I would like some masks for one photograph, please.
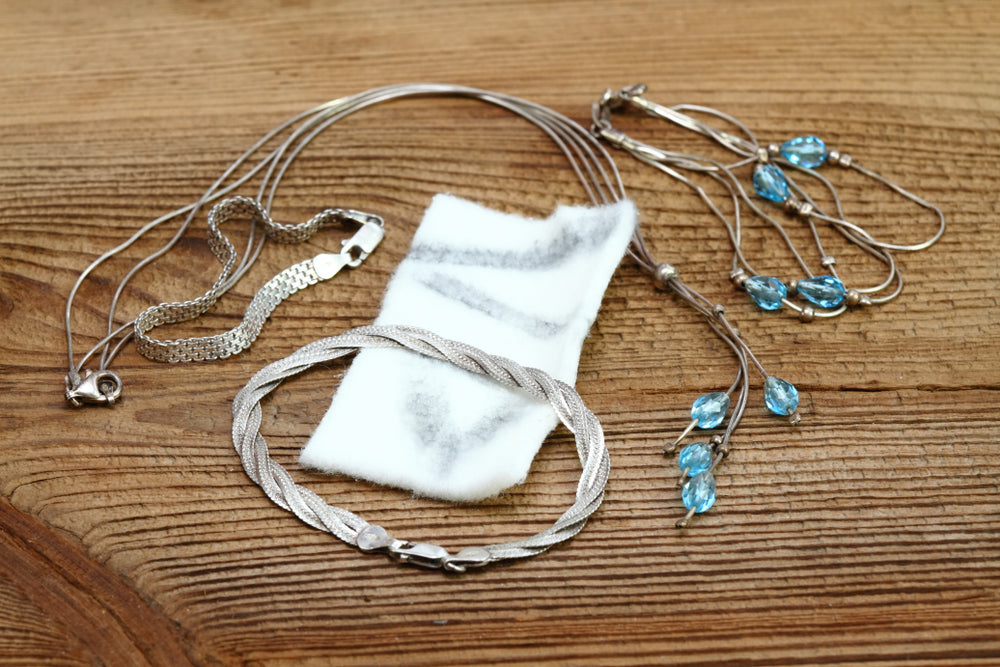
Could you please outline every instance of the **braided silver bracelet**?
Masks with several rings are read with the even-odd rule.
[[[258,371],[233,401],[233,444],[249,477],[278,505],[293,513],[308,525],[329,533],[365,552],[383,552],[401,562],[457,573],[496,562],[534,556],[576,535],[601,503],[609,473],[609,457],[600,423],[573,388],[537,369],[523,367],[508,359],[490,355],[469,345],[448,340],[421,329],[399,326],[366,326],[312,343]],[[266,441],[260,433],[261,401],[284,380],[318,365],[350,354],[363,348],[406,349],[451,363],[470,372],[490,377],[497,382],[550,402],[561,422],[574,434],[582,469],[574,503],[548,528],[523,540],[478,547],[467,547],[454,554],[438,545],[395,539],[383,529],[342,508],[329,505],[315,493],[295,483],[288,472],[269,456]]]

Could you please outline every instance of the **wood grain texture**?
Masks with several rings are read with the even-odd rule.
[[[0,23],[0,590],[0,662],[8,664],[408,665],[1000,665],[1000,321],[996,190],[1000,173],[1000,8],[989,2],[481,2],[243,2],[73,3],[11,0]],[[754,311],[724,280],[729,251],[725,233],[692,195],[622,155],[617,160],[654,252],[677,265],[686,280],[726,306],[769,369],[801,388],[804,421],[793,430],[752,407],[719,474],[719,504],[682,535],[672,528],[681,511],[660,446],[678,432],[693,397],[731,381],[733,361],[696,316],[623,261],[584,349],[577,388],[605,426],[614,465],[605,503],[580,536],[540,558],[456,577],[405,568],[347,547],[276,508],[246,478],[229,442],[229,402],[253,371],[310,341],[369,321],[431,195],[445,190],[505,210],[542,216],[558,203],[582,203],[583,193],[553,146],[525,122],[473,101],[413,100],[375,107],[328,131],[291,170],[277,202],[276,218],[297,221],[330,204],[375,211],[387,218],[388,238],[363,267],[297,295],[280,306],[251,350],[222,363],[164,367],[127,350],[118,363],[128,394],[115,409],[70,410],[63,402],[65,296],[81,269],[148,220],[191,201],[261,133],[306,107],[378,85],[415,79],[462,83],[524,96],[586,123],[590,103],[606,88],[644,81],[656,101],[705,103],[735,114],[767,140],[811,131],[943,207],[949,231],[934,249],[901,258],[908,285],[898,301],[809,326]],[[527,535],[544,527],[571,502],[578,469],[571,436],[559,430],[542,449],[527,483],[479,506],[456,506],[297,468],[296,453],[323,412],[343,366],[332,365],[284,385],[265,406],[263,430],[276,458],[312,489],[396,533],[458,547]],[[217,271],[201,226],[126,290],[121,312],[204,291]],[[303,246],[269,246],[252,272],[212,313],[181,331],[197,335],[231,327],[257,287],[278,270],[340,242],[333,230]],[[850,213],[881,231],[918,239],[933,221],[887,192],[846,177],[840,190]],[[156,244],[153,238],[102,268],[80,293],[74,319],[78,347],[97,340],[113,281]],[[631,113],[618,119],[634,135],[704,154],[711,146]],[[764,267],[788,264],[761,229],[751,229],[745,242]],[[835,247],[843,266],[861,259]]]

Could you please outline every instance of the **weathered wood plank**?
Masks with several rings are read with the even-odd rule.
[[[1000,173],[1000,15],[990,3],[650,3],[282,3],[71,4],[7,2],[0,33],[0,348],[0,662],[66,664],[415,664],[957,665],[1000,663],[1000,453],[1000,324],[996,187]],[[118,362],[127,394],[114,410],[70,410],[62,399],[64,298],[81,268],[155,216],[189,202],[258,136],[284,118],[321,101],[384,83],[420,79],[472,84],[529,97],[586,122],[590,102],[605,89],[645,80],[657,101],[707,103],[739,116],[766,140],[812,131],[944,208],[950,229],[934,249],[901,258],[908,284],[901,298],[883,307],[809,325],[755,311],[726,281],[729,245],[717,222],[690,193],[622,155],[617,160],[655,252],[678,266],[687,281],[723,303],[771,372],[795,380],[803,395],[803,424],[793,429],[752,406],[719,477],[719,504],[681,535],[672,526],[682,512],[662,444],[679,432],[693,397],[731,382],[733,361],[699,319],[624,261],[581,358],[578,390],[604,423],[614,466],[605,504],[582,534],[543,557],[458,578],[408,568],[356,552],[277,509],[246,479],[229,441],[229,401],[254,370],[319,337],[369,322],[432,194],[446,190],[504,210],[542,216],[558,203],[583,203],[583,193],[557,152],[535,129],[497,109],[465,100],[409,101],[368,110],[326,133],[290,172],[277,204],[278,218],[297,221],[330,204],[372,210],[387,218],[387,240],[364,266],[282,303],[251,351],[218,364],[163,367],[126,350]],[[325,408],[343,365],[289,382],[266,404],[263,430],[276,457],[310,488],[399,534],[458,547],[527,535],[546,526],[572,499],[578,465],[569,435],[559,431],[541,451],[527,483],[492,501],[466,508],[298,469],[295,455]],[[162,300],[197,295],[213,281],[218,267],[205,245],[202,219],[177,249],[139,277],[121,302],[125,315]],[[269,246],[250,275],[207,316],[179,331],[204,335],[232,325],[259,284],[296,260],[339,245],[340,233],[329,229],[304,246]],[[934,222],[887,192],[847,177],[841,190],[848,212],[885,233],[915,239]],[[74,318],[78,348],[99,338],[112,283],[155,239],[103,267],[80,293]],[[615,119],[635,136],[694,152],[712,152],[710,145],[631,113]],[[788,265],[760,224],[748,219],[747,245],[766,267]],[[845,273],[859,257],[832,244]]]

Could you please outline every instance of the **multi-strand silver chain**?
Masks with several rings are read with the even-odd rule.
[[[221,358],[242,351],[259,331],[268,307],[308,284],[318,263],[327,262],[320,272],[330,269],[329,258],[314,258],[267,284],[249,309],[245,321],[232,331],[216,336],[191,339],[154,340],[147,334],[155,326],[191,319],[205,312],[248,271],[259,255],[267,237],[282,242],[300,242],[327,223],[336,220],[362,223],[361,238],[347,241],[345,250],[357,247],[363,253],[377,233],[371,228],[381,220],[372,214],[336,209],[327,210],[302,225],[284,225],[271,221],[269,214],[279,183],[294,160],[321,132],[348,115],[382,102],[409,97],[465,97],[479,100],[513,112],[541,129],[562,150],[592,203],[601,204],[623,199],[624,190],[615,165],[603,147],[578,124],[544,106],[507,95],[469,87],[431,83],[414,83],[381,87],[328,102],[293,117],[267,133],[225,170],[197,201],[149,222],[123,243],[98,257],[78,278],[67,298],[65,321],[69,367],[66,377],[66,397],[73,405],[94,404],[112,405],[121,396],[123,384],[108,366],[128,342],[134,339],[140,352],[159,361],[191,361]],[[157,305],[123,324],[117,324],[118,303],[127,283],[146,266],[169,251],[187,231],[201,208],[229,195],[262,173],[256,199],[236,198],[217,206],[209,215],[210,245],[224,266],[221,276],[206,294],[193,300]],[[171,239],[158,250],[137,263],[120,281],[109,304],[106,333],[80,360],[74,356],[72,317],[74,300],[82,284],[102,263],[122,252],[158,226],[177,219],[184,219]],[[223,219],[236,215],[247,218],[250,230],[245,250],[236,262],[235,248],[216,230]],[[87,362],[98,356],[97,370],[86,369]],[[352,267],[362,256],[352,249]]]

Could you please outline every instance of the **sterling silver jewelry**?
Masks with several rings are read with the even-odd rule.
[[[614,92],[609,89],[592,106],[592,133],[693,189],[726,228],[734,250],[730,279],[764,310],[774,310],[786,305],[804,321],[839,315],[849,307],[884,303],[899,295],[903,280],[891,251],[918,251],[933,245],[945,231],[945,218],[940,209],[876,173],[861,166],[848,155],[828,148],[822,140],[810,135],[762,148],[753,133],[736,119],[714,109],[693,105],[666,107],[645,99],[646,86],[637,84]],[[733,413],[723,435],[714,435],[707,441],[682,448],[678,460],[685,489],[695,494],[699,472],[712,470],[728,447],[728,437],[745,409],[748,386],[747,373],[751,362],[765,377],[765,401],[771,411],[790,414],[792,423],[798,422],[798,392],[792,384],[769,375],[724,317],[722,307],[716,306],[718,332],[732,347],[740,363],[736,379],[727,391],[707,393],[694,401],[691,412],[692,421],[677,440],[664,450],[670,454],[694,428],[712,428],[723,423],[735,386],[740,387]],[[814,170],[825,163],[854,169],[935,214],[938,224],[930,238],[915,244],[899,244],[877,239],[869,231],[846,219],[834,184]],[[670,151],[634,139],[612,125],[611,113],[631,106],[708,137],[740,155],[742,159],[728,165],[709,158]],[[768,222],[777,232],[806,277],[786,284],[776,277],[759,275],[746,259],[741,248],[741,203]],[[815,221],[823,221],[887,267],[887,277],[877,285],[847,289],[836,272],[836,259],[825,251]],[[761,198],[783,205],[786,210],[807,221],[825,275],[815,275],[779,221],[750,198],[734,170],[754,164],[753,186]],[[811,177],[824,186],[832,199],[837,215],[828,214],[778,166]],[[732,218],[728,218],[693,177],[696,173],[712,179],[726,190],[733,206]],[[723,131],[690,116],[687,112],[706,114],[731,123],[743,136]],[[656,275],[678,294],[684,292],[671,282],[677,272],[670,266],[658,269]],[[787,298],[795,292],[809,303],[799,304]]]
[[[805,323],[817,318],[838,316],[851,306],[866,306],[888,302],[900,294],[904,281],[891,252],[924,250],[938,241],[947,226],[942,210],[875,172],[862,166],[848,154],[828,148],[823,140],[809,134],[764,147],[744,124],[724,113],[708,107],[685,104],[667,107],[645,99],[645,85],[634,85],[615,92],[609,90],[592,106],[593,131],[608,142],[692,188],[725,226],[734,249],[730,279],[763,310],[777,310],[785,305]],[[877,239],[868,229],[846,219],[840,198],[834,185],[817,170],[826,164],[854,170],[933,213],[938,225],[927,239],[910,245]],[[727,165],[709,158],[670,151],[633,139],[611,125],[612,112],[630,106],[708,137],[740,156],[739,160]],[[804,274],[802,279],[787,281],[759,274],[744,256],[741,246],[741,202],[774,228]],[[888,273],[884,280],[874,285],[847,288],[838,274],[836,258],[825,251],[815,221],[827,223],[841,235],[885,265]],[[781,205],[787,212],[804,220],[809,227],[823,275],[815,274],[779,221],[748,195],[735,171],[752,165],[752,183],[760,200]],[[685,172],[707,176],[725,188],[734,207],[731,220],[710,198],[703,188]],[[827,214],[814,199],[788,175],[789,170],[810,177],[825,188],[833,202],[836,214]],[[714,127],[687,114],[709,115],[731,124],[741,136]],[[790,300],[792,294],[804,299],[804,304]]]
[[[354,239],[345,242],[345,253],[318,261],[334,267],[353,266],[381,240],[382,219],[370,214],[331,208],[295,229],[269,222],[269,213],[279,182],[294,159],[319,134],[344,117],[378,103],[409,97],[467,97],[503,108],[531,122],[553,140],[566,157],[592,203],[601,204],[622,200],[626,195],[617,168],[604,146],[582,126],[546,107],[511,96],[473,88],[445,84],[417,83],[386,86],[327,102],[294,117],[270,131],[226,169],[198,201],[148,223],[129,240],[98,258],[83,272],[67,298],[66,329],[70,361],[66,394],[72,404],[92,403],[111,404],[121,395],[121,381],[107,366],[128,340],[135,337],[140,351],[158,360],[183,361],[224,357],[244,349],[275,301],[294,291],[284,284],[309,285],[314,273],[321,278],[325,271],[313,258],[311,267],[288,269],[297,275],[264,289],[268,297],[255,298],[239,331],[188,341],[156,341],[147,335],[154,326],[199,316],[243,275],[260,253],[264,240],[256,232],[258,225],[281,240],[286,236],[296,238],[331,221],[345,221],[363,226]],[[702,468],[689,466],[682,477],[682,501],[690,512],[677,526],[684,526],[694,513],[707,511],[715,502],[715,483],[712,472],[729,450],[729,440],[746,407],[751,363],[765,376],[769,410],[797,421],[798,394],[792,384],[768,375],[725,315],[725,310],[682,282],[674,266],[654,260],[638,227],[628,251],[642,269],[705,316],[710,328],[729,344],[740,363],[737,378],[726,392],[717,392],[692,413],[693,427],[714,428],[722,421],[714,421],[720,407],[723,418],[734,392],[737,398],[726,428],[706,445],[712,463]],[[258,174],[263,174],[256,199],[234,198],[220,203],[209,216],[213,249],[223,264],[223,273],[206,295],[190,301],[156,306],[128,323],[115,327],[115,314],[119,297],[127,281],[154,259],[167,252],[185,232],[201,207],[229,195]],[[82,282],[105,260],[122,251],[154,227],[183,216],[184,220],[171,240],[157,252],[138,263],[120,282],[109,307],[107,334],[78,362],[73,355],[71,319],[73,299]],[[240,264],[233,266],[234,249],[216,232],[223,219],[237,215],[251,219],[250,238]],[[97,371],[84,370],[84,362],[100,352]]]
[[[624,191],[614,163],[603,147],[578,124],[543,106],[503,94],[468,87],[433,83],[417,83],[386,86],[327,102],[291,118],[263,136],[225,170],[198,201],[153,220],[120,245],[100,256],[83,271],[68,294],[65,316],[69,368],[65,380],[67,400],[74,406],[89,404],[113,405],[123,392],[122,380],[107,367],[128,341],[135,338],[139,352],[159,361],[191,361],[224,358],[247,347],[272,309],[282,299],[315,280],[329,278],[342,266],[356,267],[381,239],[382,220],[373,214],[330,208],[302,225],[283,225],[270,221],[269,212],[279,184],[289,166],[316,136],[340,119],[375,104],[404,97],[433,96],[469,97],[504,108],[535,124],[563,151],[593,204],[622,200]],[[256,199],[235,198],[218,205],[209,215],[210,245],[224,267],[218,280],[204,296],[188,301],[154,306],[134,319],[116,326],[117,303],[128,282],[143,268],[169,251],[184,235],[202,207],[231,193],[259,174],[263,174]],[[344,250],[338,255],[322,255],[290,269],[268,282],[251,304],[242,325],[218,336],[181,340],[155,340],[147,334],[153,327],[199,317],[247,272],[261,252],[266,237],[285,242],[303,241],[318,229],[333,221],[358,223],[363,227],[354,238],[344,242]],[[184,217],[173,237],[159,250],[137,263],[120,281],[108,307],[107,332],[78,362],[73,352],[72,305],[80,286],[99,266],[160,225]],[[225,219],[238,216],[250,219],[248,244],[238,265],[235,249],[218,228]],[[100,352],[97,370],[85,369],[85,363]]]
[[[522,367],[509,359],[493,356],[471,346],[445,339],[418,328],[391,326],[358,327],[341,335],[316,341],[259,371],[238,394],[233,403],[233,444],[249,477],[278,505],[291,512],[308,525],[327,532],[365,552],[384,552],[400,562],[457,572],[497,562],[531,557],[575,536],[601,503],[609,473],[609,458],[601,425],[573,388],[539,370]],[[453,554],[441,546],[395,539],[383,529],[342,508],[329,505],[315,493],[295,483],[285,469],[269,457],[266,441],[259,431],[261,419],[260,402],[284,380],[319,365],[352,353],[362,348],[402,348],[451,363],[470,372],[489,377],[499,383],[550,402],[561,422],[574,434],[582,469],[574,503],[548,528],[524,540],[463,549]]]

